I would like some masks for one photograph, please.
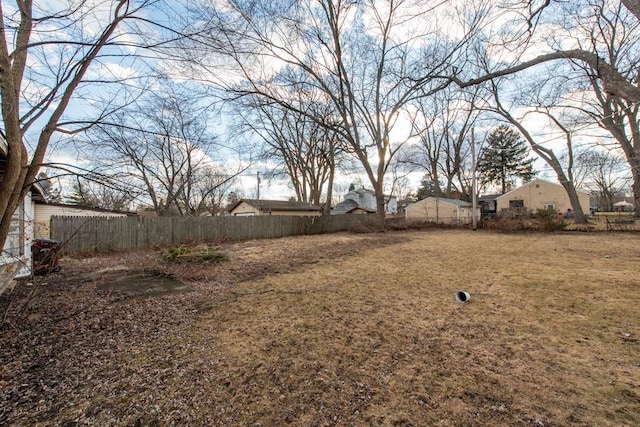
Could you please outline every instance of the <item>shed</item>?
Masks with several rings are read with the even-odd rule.
[[[448,224],[470,224],[473,222],[472,209],[472,204],[462,200],[433,197],[428,197],[408,206],[405,211],[406,221],[419,220]],[[476,207],[476,218],[480,218],[480,209]]]

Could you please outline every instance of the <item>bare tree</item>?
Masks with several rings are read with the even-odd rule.
[[[576,185],[590,192],[592,197],[596,197],[596,206],[601,210],[606,211],[610,211],[614,210],[613,203],[615,202],[614,197],[623,191],[627,183],[628,177],[625,173],[627,171],[625,167],[625,159],[605,150],[585,149],[576,154],[574,164],[575,168],[583,178],[583,183]]]
[[[494,44],[486,43],[477,52],[475,64],[480,66],[475,73],[476,78],[470,76],[469,71],[472,67],[454,70],[456,75],[451,79],[464,88],[515,73],[526,76],[529,68],[534,67],[539,75],[555,76],[563,74],[574,83],[581,81],[589,84],[591,88],[574,86],[567,93],[564,106],[579,109],[590,115],[591,126],[596,124],[610,132],[618,142],[629,162],[634,179],[633,187],[636,203],[640,203],[640,145],[637,116],[640,99],[640,88],[638,84],[638,42],[640,38],[637,1],[584,0],[579,2],[530,1],[517,3],[524,17],[521,21],[523,30],[509,33],[514,37],[510,44],[505,42],[502,50]],[[545,46],[549,52],[532,58],[532,53]],[[553,73],[543,65],[551,61],[557,61]],[[510,52],[501,56],[495,51]],[[580,101],[592,106],[579,106]],[[513,28],[518,26],[510,21],[509,26]],[[511,61],[500,60],[509,57]],[[570,139],[576,135],[566,135]]]
[[[474,107],[475,92],[468,94],[447,88],[429,97],[419,98],[416,102],[416,110],[411,119],[411,125],[418,142],[411,147],[401,161],[425,171],[435,187],[436,196],[450,196],[455,193],[471,195],[469,175],[470,163],[470,131],[478,116],[478,111]]]
[[[546,13],[547,19],[560,26],[566,24],[567,30],[563,36],[566,39],[572,39],[571,33],[581,26],[581,20],[594,21],[589,19],[589,9],[613,9],[618,16],[624,15],[627,10],[634,16],[634,20],[613,18],[619,26],[616,30],[616,34],[628,34],[634,31],[640,18],[640,7],[637,0],[608,1],[600,0],[582,0],[574,2],[566,2],[529,0],[522,2],[515,2],[516,6],[508,3],[507,9],[499,9],[497,13],[503,13],[511,7],[517,9],[513,16],[515,20],[509,20],[506,32],[510,38],[511,46],[504,45],[505,56],[514,59],[511,63],[496,64],[488,70],[482,69],[478,71],[479,77],[470,77],[468,73],[462,73],[460,68],[454,68],[451,80],[461,87],[466,87],[480,84],[496,78],[520,72],[553,61],[578,62],[592,69],[604,92],[632,103],[640,103],[640,90],[635,75],[629,75],[624,68],[620,69],[617,60],[602,52],[577,43],[569,43],[565,40],[557,43],[549,43],[549,35],[543,25],[539,25],[542,16]],[[542,45],[552,45],[552,51],[532,57],[525,54],[531,51],[538,51]],[[567,15],[577,10],[576,17],[573,21],[566,19]],[[494,49],[497,43],[492,41],[484,43]],[[559,22],[552,17],[559,17],[566,22]],[[596,25],[592,34],[596,34],[598,30]],[[522,57],[531,58],[520,61]]]
[[[588,122],[594,123],[611,134],[624,154],[631,170],[633,192],[636,206],[640,206],[640,122],[639,118],[640,103],[609,93],[598,75],[597,69],[589,65],[578,62],[574,65],[584,78],[584,84],[580,86],[582,96],[577,109],[586,115]],[[579,41],[585,49],[589,49],[607,60],[625,79],[638,85],[640,54],[640,21],[629,14],[623,6],[610,7],[610,3],[603,0],[594,0],[589,14],[581,17],[580,26],[580,34],[586,34]],[[640,215],[639,209],[636,214]]]
[[[491,84],[491,91],[493,99],[493,107],[490,109],[498,114],[515,127],[522,134],[529,144],[532,150],[552,168],[556,174],[558,181],[565,189],[569,198],[574,213],[575,223],[580,224],[587,224],[587,218],[579,201],[573,176],[573,164],[574,160],[573,147],[573,134],[570,125],[563,122],[561,112],[557,114],[553,112],[554,102],[548,101],[552,105],[541,105],[525,114],[535,113],[544,115],[552,122],[563,135],[565,142],[566,167],[564,167],[559,155],[552,148],[544,146],[523,124],[522,117],[516,117],[510,111],[514,106],[508,107],[501,98],[499,85],[494,80]],[[522,97],[517,92],[511,97]]]
[[[277,166],[284,169],[295,191],[297,200],[320,205],[323,193],[326,201],[323,211],[329,215],[333,183],[341,152],[336,132],[320,124],[310,117],[328,122],[332,119],[330,104],[311,98],[313,92],[300,92],[296,95],[305,99],[299,103],[301,108],[305,108],[305,114],[301,114],[294,110],[288,109],[279,104],[267,101],[260,97],[246,97],[239,100],[241,107],[237,116],[242,120],[241,125],[246,131],[242,136],[257,136],[264,145],[262,156],[268,159],[274,159],[279,162]]]
[[[131,205],[139,194],[128,191],[124,188],[113,185],[104,185],[93,180],[87,180],[77,176],[76,181],[71,188],[71,192],[63,196],[66,202],[77,205],[95,207],[114,210],[131,210]]]
[[[339,120],[325,121],[311,117],[338,134],[347,147],[347,152],[360,162],[376,194],[378,214],[383,218],[385,177],[391,161],[407,138],[396,135],[398,119],[413,98],[436,91],[449,84],[449,80],[437,79],[460,52],[478,23],[477,15],[462,17],[438,1],[396,0],[355,2],[346,0],[322,0],[318,1],[283,2],[231,1],[222,10],[211,4],[198,10],[201,20],[211,23],[209,37],[189,51],[191,59],[200,53],[198,75],[219,65],[221,61],[203,63],[210,51],[202,53],[203,45],[224,49],[228,59],[234,62],[239,83],[227,88],[236,96],[257,95],[302,114],[309,114],[298,100],[289,96],[290,88],[299,84],[301,75],[304,83],[330,100]],[[449,12],[448,19],[457,19],[463,29],[463,37],[446,36],[434,15],[442,17]]]
[[[131,48],[132,33],[137,30],[134,26],[141,10],[151,4],[151,0],[144,0],[134,4],[128,0],[117,0],[108,4],[84,1],[67,4],[34,2],[30,0],[16,1],[15,8],[9,7],[3,2],[0,6],[2,29],[0,33],[0,93],[3,125],[8,147],[0,185],[0,242],[4,244],[8,233],[12,215],[30,189],[43,162],[52,136],[64,126],[63,116],[77,93],[105,81],[102,77],[87,79],[91,65],[102,60],[108,48],[110,58],[117,58],[121,53],[120,47],[127,43]],[[33,145],[28,144],[28,140],[35,141]]]
[[[163,80],[166,93],[150,93],[143,99],[125,108],[117,114],[118,120],[94,126],[89,132],[84,144],[85,148],[101,154],[103,167],[119,173],[128,175],[132,183],[143,190],[148,201],[159,215],[174,215],[193,216],[216,210],[224,196],[218,193],[238,174],[228,172],[213,163],[211,158],[215,150],[215,137],[207,130],[208,108],[199,106],[182,87]]]

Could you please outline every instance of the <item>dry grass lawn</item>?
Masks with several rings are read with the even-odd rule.
[[[127,424],[254,425],[459,426],[514,425],[559,426],[640,426],[640,243],[636,233],[584,233],[510,234],[448,230],[357,235],[310,236],[272,241],[267,248],[251,243],[226,246],[231,262],[187,274],[196,291],[185,295],[184,312],[187,317],[155,344],[138,342],[137,353],[111,362],[109,374],[120,388],[109,393],[92,384],[94,392],[76,392],[65,397],[77,401],[53,415],[47,411],[36,420],[45,426],[71,420],[85,424]],[[264,263],[265,273],[227,286],[219,279],[242,272],[236,261]],[[127,378],[146,374],[157,376],[152,380],[129,386]],[[463,305],[454,299],[456,290],[469,291],[470,301]],[[297,263],[284,263],[304,252],[313,255],[316,247],[318,255]],[[166,306],[173,306],[179,297],[170,295],[157,299]],[[162,366],[155,351],[172,353]]]
[[[249,424],[277,425],[292,422],[296,424],[417,425],[486,425],[528,423],[540,425],[640,425],[640,356],[638,343],[640,314],[640,248],[636,235],[506,235],[464,232],[415,233],[409,242],[371,250],[347,258],[313,265],[303,270],[239,284],[225,304],[217,305],[201,323],[202,332],[212,343],[211,353],[198,356],[211,359],[224,354],[225,383],[235,391],[228,398],[243,409]],[[453,296],[458,289],[471,293],[470,303],[460,305]]]

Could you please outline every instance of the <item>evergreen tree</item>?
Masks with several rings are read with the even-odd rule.
[[[86,207],[95,207],[96,205],[95,200],[85,186],[80,181],[76,181],[73,185],[70,193],[64,197],[64,201],[69,204],[74,205]]]
[[[416,197],[418,200],[422,200],[426,198],[431,196],[435,196],[438,192],[438,188],[428,175],[425,175],[421,181],[420,186],[416,192]]]
[[[526,182],[532,180],[536,173],[533,168],[533,159],[529,158],[529,148],[524,140],[516,130],[505,125],[502,125],[492,130],[488,137],[488,146],[484,151],[478,162],[477,169],[484,184],[498,184],[503,194],[508,190],[508,186],[514,184],[515,179],[519,178]]]

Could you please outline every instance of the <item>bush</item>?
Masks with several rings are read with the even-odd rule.
[[[348,227],[348,231],[354,233],[358,234],[362,234],[378,232],[384,232],[385,230],[384,224],[381,224],[380,220],[377,217],[373,219],[370,218],[363,222],[354,222]]]
[[[498,217],[489,218],[483,222],[483,228],[500,231],[511,232],[523,231],[527,229],[525,221],[521,217],[516,218],[508,217],[496,216]]]
[[[219,248],[209,247],[191,248],[189,247],[181,246],[170,251],[167,256],[167,260],[173,262],[208,263],[215,263],[228,261],[228,256],[217,249]]]
[[[562,217],[558,218],[557,212],[545,209],[538,209],[536,213],[535,220],[538,230],[550,232],[560,230],[564,230],[568,225]]]
[[[564,230],[568,224],[563,218],[558,218],[555,212],[540,208],[532,218],[499,216],[488,219],[483,222],[483,228],[507,232],[532,231],[542,231],[549,232],[559,230]]]
[[[400,231],[409,229],[409,226],[407,222],[404,218],[390,218],[392,219],[387,219],[385,222],[385,227],[387,230],[394,231]]]

